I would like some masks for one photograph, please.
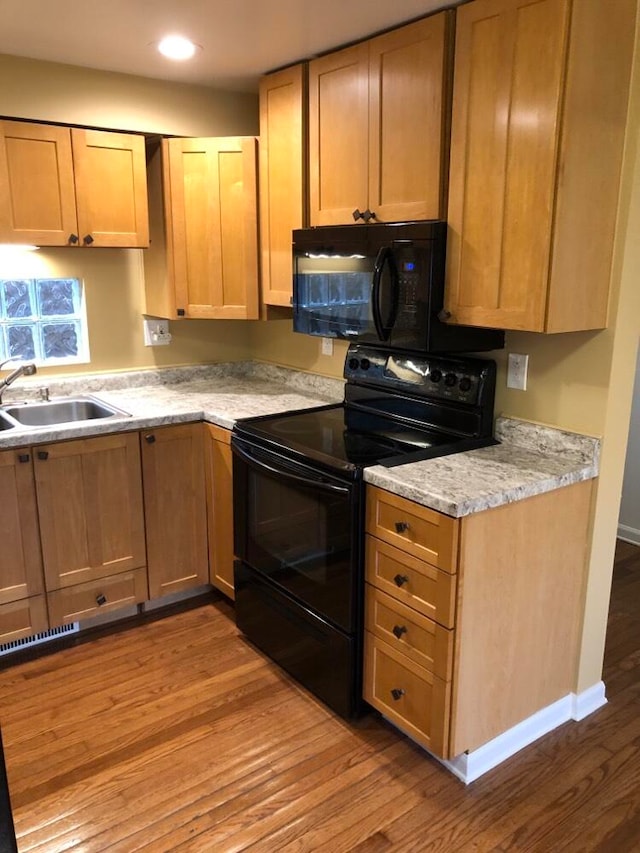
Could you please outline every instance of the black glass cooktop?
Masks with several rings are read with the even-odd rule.
[[[395,465],[446,454],[465,449],[467,440],[451,433],[406,425],[385,417],[360,412],[340,404],[279,415],[272,415],[246,419],[236,423],[236,435],[249,437],[274,450],[285,450],[304,459],[312,459],[333,468],[354,469],[374,464]],[[469,447],[478,445],[477,441]]]

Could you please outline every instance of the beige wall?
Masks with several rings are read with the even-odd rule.
[[[204,321],[177,321],[169,324],[173,340],[169,346],[145,347],[143,338],[142,317],[144,309],[144,291],[142,269],[142,250],[58,248],[22,254],[17,258],[2,260],[2,277],[18,278],[51,277],[76,277],[84,282],[91,360],[88,364],[38,369],[43,376],[64,373],[90,373],[186,364],[241,360],[249,357],[248,330],[241,321],[208,322]]]
[[[9,56],[0,54],[0,116],[175,136],[258,135],[258,96],[250,93],[227,93],[201,87]]]

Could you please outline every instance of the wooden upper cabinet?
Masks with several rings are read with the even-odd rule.
[[[166,163],[165,182],[168,256],[171,266],[177,316],[222,319],[258,319],[258,299],[256,139],[247,137],[171,139],[165,142]]]
[[[0,559],[0,605],[24,599],[41,593],[44,588],[32,456],[31,449],[0,451],[0,502],[1,512],[0,525],[2,548]]]
[[[143,247],[148,245],[148,220],[146,188],[144,138],[138,135],[82,130],[27,122],[1,121],[0,126],[0,241],[30,243],[42,246],[78,245],[82,246]]]
[[[80,242],[86,245],[118,247],[144,247],[149,245],[149,232],[144,137],[139,135],[78,129],[71,130],[76,186],[76,200],[78,216]]]
[[[148,562],[149,590],[152,599],[209,583],[207,543],[207,519],[205,483],[204,428],[202,423],[190,423],[164,427],[142,432],[142,454]]]
[[[140,461],[138,433],[124,433],[43,445],[33,449],[46,588],[49,592],[143,567],[146,563]]]
[[[78,233],[72,151],[69,128],[14,121],[0,121],[0,241],[28,243],[43,246],[58,246],[68,244],[72,236]]]
[[[292,230],[304,226],[304,163],[306,115],[306,65],[297,65],[263,77],[260,82],[260,135],[259,158],[261,268],[262,302],[267,305],[290,306],[292,294]]]
[[[309,67],[309,188],[311,225],[354,223],[354,211],[371,212],[377,221],[400,221],[440,218],[444,211],[448,154],[448,126],[452,28],[452,12],[443,12],[356,45],[311,61]]]
[[[451,149],[446,305],[454,322],[471,325],[550,332],[600,328],[606,326],[609,282],[633,44],[634,0],[578,0],[476,0],[458,7],[457,18]]]

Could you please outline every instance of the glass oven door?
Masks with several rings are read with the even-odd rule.
[[[234,435],[232,442],[234,457],[234,542],[236,556],[303,605],[349,634],[355,630],[360,538],[360,504],[358,484],[338,478],[292,461],[281,455],[254,446]]]

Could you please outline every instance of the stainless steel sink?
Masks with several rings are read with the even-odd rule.
[[[129,417],[128,413],[89,395],[57,399],[44,402],[29,402],[14,404],[6,404],[0,407],[0,430],[18,427],[39,428],[119,417]]]

